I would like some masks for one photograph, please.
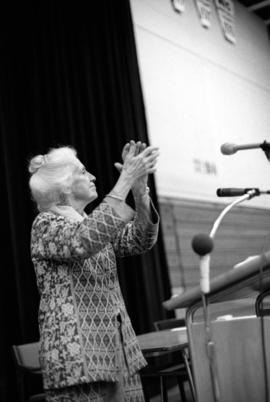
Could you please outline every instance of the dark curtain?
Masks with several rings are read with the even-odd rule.
[[[97,178],[99,201],[112,187],[118,176],[112,162],[119,161],[123,145],[131,139],[148,142],[144,108],[137,61],[130,7],[128,0],[100,1],[88,3],[87,9],[81,2],[38,2],[31,6],[26,2],[17,2],[1,8],[0,17],[0,44],[1,48],[0,81],[1,182],[2,220],[2,256],[0,290],[0,398],[1,402],[16,401],[16,390],[10,345],[38,340],[37,312],[39,299],[29,249],[30,229],[36,210],[28,189],[28,160],[34,155],[47,152],[49,148],[59,145],[72,145],[77,149],[79,158]],[[158,242],[153,250],[144,256],[128,258],[119,262],[119,276],[126,304],[136,332],[140,333],[153,330],[152,321],[168,317],[162,306],[162,301],[170,297],[170,287],[161,231]],[[154,183],[151,178],[150,185],[153,200],[157,206],[157,201]]]

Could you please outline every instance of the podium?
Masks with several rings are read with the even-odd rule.
[[[195,287],[178,296],[173,297],[162,304],[168,310],[179,308],[186,308],[186,322],[194,383],[195,385],[197,402],[245,402],[249,401],[256,402],[270,401],[269,395],[270,385],[270,316],[260,317],[256,315],[256,305],[258,298],[266,289],[270,288],[270,251],[245,261],[221,275],[217,276],[210,281],[210,291],[203,299],[200,287]],[[207,321],[205,311],[207,311]]]

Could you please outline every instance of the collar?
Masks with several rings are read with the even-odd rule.
[[[84,216],[80,215],[72,206],[55,206],[57,205],[53,206],[48,210],[59,215],[61,215],[72,221],[77,222],[81,222],[87,215],[84,211]]]

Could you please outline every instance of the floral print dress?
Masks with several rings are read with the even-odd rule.
[[[103,201],[90,215],[76,219],[52,212],[43,212],[38,215],[33,223],[31,237],[31,251],[40,297],[39,317],[40,339],[40,359],[45,390],[57,389],[98,382],[117,382],[119,378],[119,368],[117,364],[117,348],[118,322],[121,321],[121,341],[128,375],[131,376],[146,364],[126,310],[119,284],[116,266],[116,256],[122,257],[146,252],[155,244],[158,232],[158,215],[152,205],[152,213],[157,223],[152,222],[143,207],[138,206],[134,217],[129,223],[124,222],[110,205]]]

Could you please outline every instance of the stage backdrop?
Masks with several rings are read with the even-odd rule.
[[[147,130],[137,62],[129,0],[89,2],[88,6],[58,2],[45,2],[32,5],[22,3],[1,8],[0,19],[0,40],[1,52],[0,75],[0,130],[1,140],[0,177],[2,210],[2,257],[0,291],[0,313],[1,319],[0,342],[0,402],[13,402],[17,400],[14,364],[11,357],[11,345],[34,341],[39,339],[37,315],[39,301],[29,247],[31,225],[36,213],[34,204],[30,198],[27,167],[29,159],[36,154],[45,153],[50,147],[69,144],[77,149],[79,158],[96,177],[99,200],[111,189],[118,175],[112,163],[119,161],[123,145],[130,139],[148,141]],[[168,317],[161,303],[170,296],[170,287],[161,231],[158,243],[152,251],[145,256],[126,259],[120,262],[119,275],[128,310],[137,333],[153,330],[153,321]],[[153,179],[150,183],[152,197],[157,203]]]

